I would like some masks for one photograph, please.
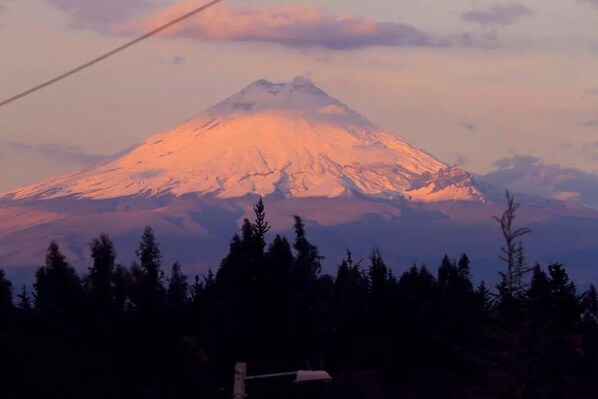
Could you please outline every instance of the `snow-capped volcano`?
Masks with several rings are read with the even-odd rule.
[[[150,224],[157,233],[167,262],[181,261],[189,271],[201,273],[218,264],[227,251],[229,241],[245,217],[252,218],[257,195],[264,196],[272,234],[292,235],[293,215],[300,215],[309,227],[309,234],[333,268],[348,248],[365,257],[374,245],[382,251],[389,264],[401,266],[421,262],[431,265],[447,253],[465,252],[482,268],[475,273],[481,275],[500,265],[497,259],[500,237],[493,215],[501,215],[503,190],[478,181],[469,173],[446,164],[367,120],[305,79],[298,78],[287,84],[258,81],[172,130],[157,134],[132,150],[99,165],[0,196],[0,265],[10,267],[13,274],[30,275],[22,281],[30,283],[36,266],[42,264],[49,240],[56,240],[71,262],[81,268],[89,267],[89,240],[104,232],[116,241],[122,263],[132,262],[142,229]],[[531,260],[540,255],[561,261],[583,258],[582,268],[594,266],[598,247],[598,213],[559,202],[525,199],[517,222],[535,231],[526,242]],[[577,232],[563,235],[563,231]]]
[[[78,198],[105,199],[132,196],[181,195],[191,193],[226,198],[241,197],[248,194],[270,195],[275,193],[287,197],[337,197],[357,193],[368,197],[385,198],[404,198],[417,201],[462,200],[483,199],[470,175],[459,169],[453,168],[411,145],[396,135],[380,128],[341,102],[329,96],[307,79],[297,78],[291,82],[277,84],[260,80],[174,129],[153,136],[131,151],[119,158],[79,172],[60,177],[7,194],[4,199],[19,199],[30,198],[47,199],[71,196]]]

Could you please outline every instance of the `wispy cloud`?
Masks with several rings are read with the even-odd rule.
[[[0,141],[0,148],[11,154],[34,154],[56,162],[67,163],[78,165],[89,165],[101,162],[109,158],[109,156],[89,153],[79,146],[75,146],[59,144],[29,144],[10,141]]]
[[[151,0],[46,0],[51,4],[62,10],[71,14],[71,26],[77,28],[88,29],[105,33],[111,32],[115,26],[123,23],[131,18],[139,12],[151,9],[153,4]]]
[[[596,119],[591,119],[584,121],[583,121],[579,124],[584,127],[591,128],[593,128],[598,127],[598,118],[594,118]]]
[[[563,141],[565,142],[561,142],[558,147],[559,147],[560,150],[565,151],[572,150],[574,147],[573,143],[569,141]]]
[[[598,8],[598,0],[578,0],[579,3],[585,4],[589,4],[594,6]]]
[[[210,9],[194,18],[177,25],[165,32],[165,36],[211,41],[252,42],[272,43],[295,48],[323,47],[329,49],[353,49],[371,46],[446,46],[450,44],[449,40],[435,38],[429,34],[408,24],[389,22],[380,22],[358,16],[350,15],[339,16],[330,14],[324,9],[309,4],[289,4],[291,5],[246,6],[219,5]],[[174,18],[191,9],[193,4],[185,3],[167,7],[148,19],[139,21],[133,21],[120,28],[123,30],[147,30]]]
[[[598,96],[598,87],[590,87],[592,88],[587,88],[584,92],[583,96],[586,97],[594,96]]]
[[[510,3],[512,4],[496,5],[484,10],[473,10],[462,14],[462,20],[466,22],[476,23],[482,25],[511,25],[517,22],[524,17],[529,17],[533,16],[533,11],[525,5],[517,3]]]
[[[0,1],[0,16],[2,16],[6,11],[6,7],[2,5],[1,0]],[[0,27],[2,26],[0,22]]]
[[[174,65],[180,65],[185,63],[186,62],[186,58],[181,56],[175,56],[171,59],[171,63]]]
[[[466,156],[463,154],[458,153],[454,153],[450,155],[450,156],[455,164],[459,166],[463,166],[468,163],[470,159]]]
[[[468,122],[464,122],[460,124],[461,127],[468,130],[476,130],[477,128],[477,127],[474,123]]]
[[[556,164],[547,164],[539,158],[531,156],[514,156],[514,157],[502,159],[495,162],[497,169],[481,177],[485,181],[508,188],[513,191],[541,196],[547,198],[573,201],[586,206],[598,208],[598,175],[588,172],[573,168],[566,168]]]
[[[582,147],[582,149],[583,153],[588,156],[594,161],[598,161],[598,141],[587,143]]]

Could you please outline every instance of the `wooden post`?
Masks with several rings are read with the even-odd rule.
[[[247,374],[247,364],[243,362],[239,362],[235,364],[234,374],[233,397],[233,399],[246,399],[245,386]]]

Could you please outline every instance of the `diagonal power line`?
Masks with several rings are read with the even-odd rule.
[[[130,47],[155,35],[215,5],[225,0],[213,0],[173,20],[150,31],[100,56],[65,73],[9,98],[0,102],[0,107],[4,106],[58,82],[94,65],[125,50]]]

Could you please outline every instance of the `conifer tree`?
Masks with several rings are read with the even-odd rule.
[[[252,224],[248,218],[244,218],[242,223],[241,226],[241,241],[246,245],[250,245],[251,242],[254,236],[254,232]]]
[[[201,302],[202,293],[204,288],[199,274],[196,274],[194,278],[194,282],[190,289],[191,299],[191,301],[194,307],[199,306],[200,300]]]
[[[456,279],[457,275],[457,265],[447,257],[449,256],[445,254],[441,262],[441,264],[438,270],[438,282],[441,286],[446,287],[451,286]]]
[[[322,332],[318,322],[321,318],[318,305],[320,292],[319,291],[318,278],[321,268],[321,263],[322,258],[319,254],[318,248],[306,239],[305,227],[300,217],[295,215],[295,236],[294,247],[296,254],[291,274],[292,286],[292,293],[291,314],[292,324],[290,328],[294,335],[294,339],[298,342],[296,349],[300,356],[306,356],[317,347],[319,340],[318,335]]]
[[[511,335],[510,340],[516,344],[512,346],[512,350],[515,355],[511,359],[513,373],[518,375],[517,380],[520,386],[520,390],[528,397],[535,389],[542,397],[546,397],[550,392],[547,388],[551,382],[547,377],[547,365],[557,360],[550,358],[549,352],[554,349],[555,342],[552,301],[552,295],[549,280],[546,274],[537,263],[532,270],[532,276],[521,314],[521,320],[517,320],[518,329],[511,329]],[[550,368],[559,367],[551,364]]]
[[[272,280],[273,284],[279,284],[288,285],[288,281],[293,264],[294,258],[290,245],[285,237],[277,235],[269,246],[266,255],[267,262],[266,263],[268,269],[267,274]]]
[[[180,262],[175,262],[172,267],[170,276],[168,280],[167,301],[170,308],[179,311],[183,309],[187,303],[189,286],[188,287],[187,276],[182,273]]]
[[[389,290],[389,282],[391,275],[389,268],[386,265],[378,249],[374,249],[369,257],[370,263],[368,270],[368,274],[370,287],[370,292],[373,298],[380,298],[374,300],[377,302],[381,302],[383,298],[388,299],[390,298],[386,298]]]
[[[361,314],[360,313],[365,311],[365,304],[369,286],[367,278],[361,269],[361,261],[354,263],[351,251],[347,250],[345,258],[338,267],[337,277],[335,282],[335,286],[337,305],[338,309],[341,313],[341,317],[345,318],[346,323],[348,318],[356,321]]]
[[[208,271],[207,275],[204,276],[204,289],[207,290],[213,289],[216,283],[215,278],[215,276],[211,268],[209,268]]]
[[[465,280],[469,280],[471,277],[470,266],[471,268],[471,262],[467,254],[462,254],[459,260],[458,265],[458,274],[461,279]]]
[[[296,274],[304,275],[305,277],[313,279],[321,272],[321,260],[324,258],[320,255],[317,247],[307,240],[305,230],[305,226],[302,220],[299,216],[295,216],[294,221],[295,237],[294,248],[297,252],[294,269]]]
[[[189,297],[191,321],[194,333],[198,334],[200,330],[207,321],[205,313],[204,286],[200,275],[196,274],[192,285],[190,286],[189,291],[190,297]],[[215,323],[211,322],[212,326]]]
[[[295,260],[290,246],[286,238],[277,235],[269,246],[265,258],[265,280],[266,286],[263,288],[267,291],[266,295],[272,297],[265,299],[278,309],[279,315],[274,317],[283,317],[282,312],[289,312],[288,306],[289,306],[292,287],[291,274],[294,261]]]
[[[114,306],[117,311],[122,313],[126,310],[128,301],[131,294],[132,284],[132,277],[130,271],[124,266],[119,264],[115,268],[112,279],[113,283]]]
[[[258,252],[252,224],[248,219],[244,219],[241,229],[241,235],[235,234],[231,240],[229,252],[221,262],[216,276],[217,300],[219,308],[218,327],[227,338],[232,342],[226,350],[239,353],[237,356],[245,355],[250,341],[254,334],[257,323],[255,319],[256,305],[257,282],[258,276],[261,272]],[[199,312],[205,317],[206,313],[210,313],[209,306],[202,305],[200,301],[198,306]],[[235,330],[244,329],[244,335],[233,339]],[[203,287],[200,299],[204,298]]]
[[[567,272],[563,265],[559,263],[548,265],[549,277],[549,284],[552,296],[554,316],[557,317],[557,324],[565,331],[571,332],[578,323],[581,312],[580,299],[576,292],[576,285],[571,281]]]
[[[136,254],[139,260],[141,269],[142,269],[146,276],[148,285],[153,289],[157,290],[161,284],[163,276],[161,269],[161,261],[162,255],[157,243],[153,230],[149,225],[145,229],[138,247]]]
[[[17,295],[18,300],[17,305],[17,307],[21,312],[26,313],[30,313],[33,309],[32,303],[32,299],[28,293],[26,287],[27,286],[23,284],[21,293]]]
[[[229,247],[229,251],[225,258],[221,261],[220,266],[217,272],[217,281],[226,287],[231,285],[236,286],[236,282],[241,281],[245,279],[246,271],[243,266],[243,247],[240,235],[236,234],[232,238]]]
[[[93,260],[93,265],[89,269],[87,281],[89,292],[95,309],[100,312],[104,313],[114,306],[114,287],[113,280],[115,265],[116,254],[113,243],[106,234],[102,234],[90,243],[91,257]]]
[[[199,296],[195,305],[199,309],[202,320],[209,326],[210,330],[213,330],[214,320],[217,316],[216,304],[218,291],[217,279],[214,274],[210,267],[206,275],[203,276],[203,282],[199,283],[201,287],[199,291],[196,291],[197,279],[194,288],[193,292],[199,292]]]
[[[475,291],[475,295],[478,309],[484,314],[488,313],[492,308],[492,293],[487,288],[484,280],[482,280]]]
[[[583,294],[582,299],[582,304],[583,308],[582,319],[585,324],[594,328],[598,328],[598,294],[594,284],[590,284],[589,289]]]
[[[291,271],[294,263],[294,259],[291,247],[286,238],[278,235],[271,242],[265,255],[265,283],[263,287],[263,303],[266,328],[270,330],[268,334],[271,338],[273,347],[276,345],[282,346],[288,338],[291,327],[291,308],[293,297],[293,289]]]
[[[598,376],[598,294],[594,284],[590,284],[588,290],[583,294],[581,303],[582,307],[582,317],[583,345],[581,349],[582,361],[582,365],[579,370],[580,378],[590,395],[598,389],[598,379],[595,377]]]
[[[136,253],[139,261],[139,265],[132,265],[131,270],[133,283],[132,296],[135,307],[145,316],[155,316],[163,304],[165,291],[163,283],[164,278],[164,274],[161,268],[161,263],[162,255],[151,227],[147,226],[144,231]]]
[[[265,235],[271,228],[269,224],[266,219],[265,207],[261,196],[258,202],[254,207],[255,219],[252,225],[254,238],[258,247],[259,252],[263,253],[266,246]]]
[[[34,300],[36,310],[52,318],[59,324],[63,322],[73,321],[81,309],[81,302],[83,297],[81,282],[74,269],[68,264],[57,243],[53,241],[48,248],[45,262],[45,266],[39,268],[36,273],[34,287],[35,289]]]
[[[531,270],[527,264],[527,258],[525,254],[525,249],[523,244],[520,240],[516,246],[514,258],[514,265],[512,273],[512,278],[513,290],[517,295],[522,296],[525,292],[528,286],[525,277]]]
[[[361,261],[355,262],[353,260],[351,251],[347,250],[346,256],[339,265],[334,287],[335,294],[336,330],[336,338],[342,346],[338,349],[338,353],[347,352],[340,357],[346,365],[351,367],[363,361],[363,357],[361,348],[365,348],[361,341],[367,328],[366,323],[367,302],[369,283],[366,275],[361,269]],[[354,348],[350,352],[348,348]]]
[[[552,295],[549,280],[546,274],[542,269],[540,265],[536,264],[532,270],[532,276],[529,288],[527,292],[527,299],[528,307],[531,307],[533,313],[541,312],[546,315],[552,313]]]
[[[369,259],[370,263],[368,268],[367,275],[369,285],[368,289],[369,293],[369,301],[370,315],[373,323],[377,325],[382,322],[386,315],[391,312],[393,298],[392,296],[394,284],[392,273],[385,263],[378,249],[374,249],[371,254]]]
[[[245,219],[241,227],[241,268],[244,270],[245,282],[251,285],[246,288],[251,289],[256,289],[255,282],[263,277],[263,262],[264,238],[257,235],[253,224],[247,219]]]
[[[266,240],[265,235],[270,230],[270,226],[266,219],[265,206],[261,197],[253,208],[255,216],[254,222],[250,223],[248,219],[245,219],[242,228],[242,242],[244,250],[245,266],[252,285],[250,288],[254,291],[251,296],[255,297],[260,296],[260,292],[265,288],[267,277],[267,273],[264,256],[265,256]],[[254,299],[259,302],[259,299],[255,298]]]
[[[12,283],[6,277],[4,270],[0,268],[0,319],[10,314],[14,307],[12,300]]]
[[[447,255],[445,255],[439,268],[438,273],[438,283],[448,301],[460,308],[471,307],[473,298],[473,286],[470,279],[470,261],[466,254],[463,254],[457,264],[449,259]]]

